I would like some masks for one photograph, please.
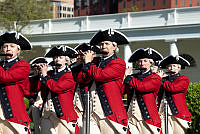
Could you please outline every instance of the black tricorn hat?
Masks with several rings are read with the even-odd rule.
[[[31,50],[32,47],[28,39],[21,34],[16,32],[16,31],[12,32],[5,32],[4,34],[0,35],[0,46],[2,47],[4,43],[12,43],[16,44],[20,46],[21,50]]]
[[[163,58],[161,54],[155,50],[151,48],[145,48],[147,49],[142,48],[138,48],[140,49],[135,50],[132,54],[128,61],[129,62],[135,62],[139,60],[140,59],[144,58],[148,58],[154,60],[154,62],[157,61],[164,59]]]
[[[35,58],[29,62],[30,65],[38,63],[48,63],[46,59],[44,58],[46,57],[38,57],[36,58]]]
[[[91,46],[87,43],[82,43],[78,45],[74,48],[76,51],[80,50],[84,52],[90,50],[91,50]]]
[[[95,34],[94,35],[91,39],[90,41],[90,45],[97,45],[103,41],[108,41],[115,42],[119,45],[125,44],[129,44],[129,42],[126,36],[122,33],[116,30],[110,29],[109,29],[102,31],[100,30]]]
[[[68,56],[70,58],[75,58],[77,55],[78,54],[76,50],[70,47],[62,45],[63,46],[56,46],[52,48],[51,49],[50,51],[45,54],[45,57],[49,57],[62,56]]]
[[[97,46],[92,46],[88,43],[83,43],[78,45],[74,48],[76,51],[81,50],[83,52],[90,50],[94,51],[96,54],[101,54],[101,51],[99,47]]]
[[[170,55],[166,57],[160,62],[159,66],[161,66],[159,67],[164,69],[170,64],[180,64],[182,69],[184,69],[186,65],[187,66],[190,66],[190,64],[187,60],[182,57],[177,55],[177,56],[174,57],[173,55]]]
[[[35,58],[28,63],[32,66],[30,67],[34,67],[34,64],[41,63],[48,63],[46,59],[43,57],[39,57]]]

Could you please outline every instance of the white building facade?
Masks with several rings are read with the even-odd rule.
[[[94,33],[101,29],[103,30],[105,29],[112,28],[120,31],[126,35],[131,43],[129,44],[131,48],[132,52],[138,48],[142,48],[151,47],[155,49],[161,53],[164,57],[170,54],[170,52],[173,48],[174,44],[176,45],[180,54],[185,54],[189,56],[194,59],[194,66],[186,69],[182,71],[182,74],[187,74],[192,82],[198,82],[200,79],[200,56],[199,52],[200,48],[200,7],[192,7],[190,8],[184,8],[170,9],[149,11],[139,12],[132,12],[116,14],[104,15],[90,16],[86,16],[64,19],[53,19],[33,21],[25,28],[23,32],[30,35],[30,40],[33,46],[41,45],[48,48],[54,45],[59,45],[64,44],[68,45],[77,44],[85,42],[89,42]],[[124,46],[120,46],[120,51],[119,56],[125,59],[128,59],[124,55],[125,51]]]

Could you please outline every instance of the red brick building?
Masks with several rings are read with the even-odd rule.
[[[160,9],[175,8],[190,7],[199,6],[200,4],[200,0],[119,0],[118,3],[118,12],[131,11],[136,10],[140,11],[151,10],[156,10]]]
[[[200,4],[200,0],[75,0],[74,3],[74,16],[82,16],[104,14],[118,13],[132,11],[138,11],[153,10],[171,8],[177,8],[188,7],[199,6]]]
[[[56,18],[70,18],[74,16],[74,0],[51,0],[52,4],[52,10],[54,20]]]
[[[75,0],[74,3],[74,16],[85,16],[102,14],[106,14],[117,13],[118,11],[118,0]]]

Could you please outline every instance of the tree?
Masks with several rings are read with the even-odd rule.
[[[29,20],[46,19],[51,18],[51,4],[50,0],[0,0],[0,30],[5,30],[3,29],[9,30],[7,31],[14,30],[20,32],[21,32],[24,27],[31,21]]]
[[[200,132],[200,82],[196,83],[190,83],[186,97],[187,104],[190,111],[192,115],[192,119],[191,117],[192,122],[190,128],[189,130],[188,128],[187,134],[199,134]]]

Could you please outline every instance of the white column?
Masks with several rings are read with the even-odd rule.
[[[132,67],[132,63],[129,63],[128,61],[132,54],[131,50],[130,45],[129,46],[128,44],[124,46],[124,59],[126,63],[126,68],[131,67]]]
[[[45,54],[45,56],[47,52],[49,52],[52,47],[52,45],[42,45],[43,49],[44,47],[46,51]],[[45,57],[46,61],[47,59],[48,65],[52,60],[53,62],[53,58],[49,58]],[[53,69],[52,68],[51,66],[48,66],[48,71]]]
[[[176,43],[176,41],[171,41],[170,44],[170,55],[173,55],[174,57],[178,55],[179,55],[178,50]]]

